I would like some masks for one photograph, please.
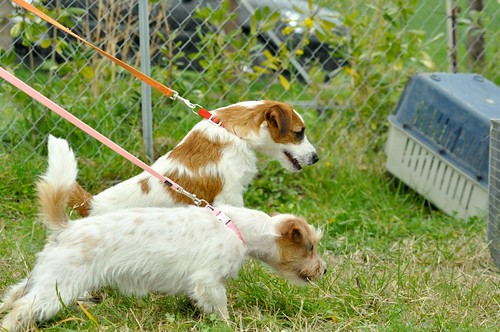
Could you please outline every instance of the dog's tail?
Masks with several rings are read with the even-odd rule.
[[[66,227],[69,219],[66,208],[75,185],[78,171],[77,168],[77,163],[73,152],[69,146],[66,140],[54,137],[49,135],[48,146],[48,167],[46,172],[41,178],[37,184],[37,192],[44,223],[50,231],[58,232]]]

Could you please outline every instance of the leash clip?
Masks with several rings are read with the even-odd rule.
[[[205,207],[206,208],[207,208],[213,213],[215,217],[227,227],[233,231],[237,237],[241,240],[244,245],[245,241],[241,233],[232,220],[220,210],[217,208],[207,203]]]
[[[209,204],[208,203],[205,207],[212,211],[212,212],[216,217],[218,220],[224,223],[224,225],[227,225],[230,221],[231,223],[231,219],[227,216],[220,210]]]
[[[175,97],[177,99],[183,102],[187,107],[191,109],[192,112],[196,114],[197,113],[193,110],[196,108],[201,108],[201,106],[200,105],[191,103],[190,101],[182,97],[177,93]]]
[[[180,187],[175,188],[175,191],[191,199],[196,206],[200,207],[202,203],[206,203],[204,204],[208,205],[208,203],[206,200],[198,198],[196,195],[191,193],[187,191],[183,188],[179,186]]]
[[[169,98],[174,101],[179,97],[179,93],[177,91],[173,91],[173,93]]]

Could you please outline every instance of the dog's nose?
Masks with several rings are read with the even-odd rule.
[[[317,153],[314,153],[312,156],[311,161],[311,165],[317,163],[319,160],[319,155],[318,157]]]
[[[327,269],[325,266],[323,273],[325,275],[327,273]]]

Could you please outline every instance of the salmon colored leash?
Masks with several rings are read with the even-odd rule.
[[[51,24],[82,42],[117,64],[132,74],[138,79],[149,85],[156,90],[173,100],[179,99],[194,112],[206,119],[211,123],[217,126],[223,126],[219,118],[199,105],[191,103],[190,101],[180,96],[178,92],[165,86],[152,78],[103,50],[79,36],[66,27],[50,17],[30,4],[23,0],[12,0],[18,5],[26,10],[31,12]],[[198,112],[193,111],[197,107],[199,108]]]

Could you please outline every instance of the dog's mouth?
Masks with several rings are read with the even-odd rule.
[[[301,280],[302,281],[306,283],[310,283],[312,280],[313,279],[309,276],[301,273],[300,275],[299,273],[299,277]]]
[[[297,275],[300,280],[305,283],[310,283],[317,279],[326,274],[327,270],[326,267],[323,267],[321,271],[320,270],[311,272],[307,271],[298,271]]]
[[[283,151],[285,155],[293,166],[295,170],[300,171],[302,170],[302,167],[300,163],[297,159],[293,157],[291,153],[286,150]]]

